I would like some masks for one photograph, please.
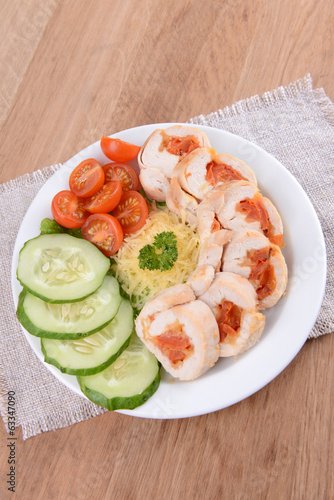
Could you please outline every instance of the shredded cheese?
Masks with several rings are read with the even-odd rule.
[[[145,225],[140,231],[126,237],[118,252],[114,257],[115,263],[113,267],[114,272],[124,291],[129,295],[132,305],[140,310],[146,302],[160,291],[168,287],[185,282],[196,267],[198,261],[200,248],[200,240],[196,230],[196,226],[192,226],[167,209],[160,210],[153,207]],[[141,269],[139,265],[138,257],[140,249],[148,244],[152,244],[155,235],[165,231],[172,231],[177,238],[178,258],[171,270],[166,271]]]

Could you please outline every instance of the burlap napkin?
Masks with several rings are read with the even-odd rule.
[[[328,279],[326,292],[319,318],[309,337],[314,337],[334,331],[334,200],[332,192],[334,185],[334,106],[322,89],[313,90],[310,75],[283,88],[268,92],[261,97],[255,96],[208,115],[195,118],[190,122],[220,128],[237,134],[257,144],[281,161],[296,177],[307,193],[316,209],[321,222],[327,245],[328,259]],[[30,203],[45,182],[60,167],[56,165],[18,178],[0,186],[0,212],[1,222],[0,249],[2,277],[1,282],[1,300],[2,308],[0,350],[0,410],[7,429],[7,391],[16,391],[16,425],[22,425],[23,440],[45,431],[59,429],[107,411],[78,396],[63,385],[43,366],[29,346],[16,319],[11,290],[11,259],[16,236],[23,217]]]

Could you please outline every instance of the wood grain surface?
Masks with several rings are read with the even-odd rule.
[[[101,136],[134,126],[157,122],[184,121],[200,114],[207,114],[241,99],[287,84],[310,73],[315,87],[323,86],[329,98],[334,99],[334,4],[332,0],[205,0],[70,0],[0,0],[0,28],[2,35],[0,50],[0,183],[48,165],[65,161]],[[17,486],[15,496],[21,500],[80,499],[334,499],[334,455],[333,384],[334,347],[333,334],[307,342],[295,359],[274,381],[251,397],[229,408],[204,416],[181,420],[148,420],[110,413],[55,432],[48,432],[23,442],[18,430],[17,453]],[[0,498],[11,498],[6,481],[8,451],[4,426],[0,424]]]

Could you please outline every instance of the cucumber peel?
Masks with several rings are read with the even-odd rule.
[[[160,365],[158,361],[155,357],[146,347],[135,334],[133,334],[129,347],[106,369],[95,375],[87,376],[78,376],[77,379],[84,395],[93,402],[109,410],[129,409],[133,409],[143,404],[155,393],[159,386],[160,382]]]
[[[20,251],[17,270],[17,279],[26,290],[45,301],[52,303],[62,303],[79,301],[93,293],[101,286],[105,276],[110,268],[110,260],[95,246],[89,241],[65,234],[58,233],[40,235],[27,241]]]
[[[88,336],[100,330],[108,325],[117,313],[122,300],[119,290],[119,285],[116,279],[107,274],[101,287],[93,294],[82,301],[62,304],[48,303],[33,295],[24,289],[20,293],[17,310],[17,315],[18,319],[24,328],[32,335],[39,337],[68,340],[74,340]]]
[[[103,329],[94,334],[75,341],[50,339],[41,338],[41,348],[45,362],[56,366],[62,373],[66,373],[72,375],[92,375],[100,372],[110,366],[129,345],[134,328],[133,313],[132,307],[128,301],[123,300],[117,314],[109,324]]]

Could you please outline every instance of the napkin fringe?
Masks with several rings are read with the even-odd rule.
[[[53,414],[38,418],[38,420],[21,424],[22,434],[22,439],[25,440],[31,437],[33,437],[41,433],[62,428],[64,428],[100,415],[104,414],[108,410],[88,402],[89,408],[83,398],[83,404],[79,410],[63,410],[61,414]]]
[[[316,98],[319,106],[323,113],[326,119],[331,126],[334,126],[334,104],[326,94],[323,88],[318,88],[313,91]]]

